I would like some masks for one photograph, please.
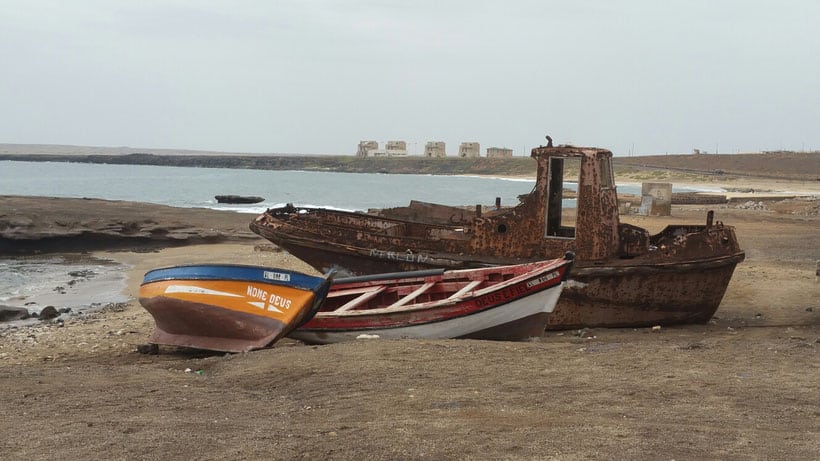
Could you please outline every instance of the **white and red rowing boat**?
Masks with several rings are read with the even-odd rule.
[[[288,336],[312,344],[333,343],[361,338],[424,338],[428,339],[461,338],[500,340],[519,340],[541,336],[562,291],[563,282],[569,273],[572,262],[572,253],[563,258],[532,263],[459,270],[428,270],[355,277],[334,280],[326,300],[311,320],[291,332]]]

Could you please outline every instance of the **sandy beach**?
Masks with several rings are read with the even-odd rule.
[[[175,264],[217,262],[278,266],[313,273],[309,267],[246,230],[250,215],[199,209],[172,209],[148,204],[72,202],[68,199],[1,197],[0,217],[6,249],[34,235],[27,245],[55,250],[71,241],[74,249],[127,265],[126,302],[113,304],[90,314],[0,331],[0,400],[5,411],[0,426],[0,458],[13,459],[429,459],[814,459],[820,451],[820,360],[820,283],[815,273],[820,254],[820,209],[817,198],[770,202],[762,209],[722,206],[675,206],[671,217],[624,216],[622,220],[656,232],[671,223],[701,223],[712,207],[716,219],[734,227],[748,259],[738,266],[719,311],[709,324],[659,329],[590,329],[547,333],[539,340],[517,343],[462,340],[434,341],[366,341],[326,346],[309,346],[287,339],[266,350],[230,355],[161,347],[158,356],[136,352],[152,332],[153,321],[135,299],[139,284],[146,270]],[[812,182],[786,184],[796,190],[817,190]],[[59,234],[65,238],[45,244]]]

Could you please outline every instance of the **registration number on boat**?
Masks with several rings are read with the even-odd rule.
[[[558,272],[552,272],[549,274],[545,275],[533,280],[527,282],[526,287],[530,288],[545,282],[556,278],[559,276]]]
[[[290,274],[267,271],[263,271],[263,277],[268,280],[271,280],[285,282],[289,282],[291,278],[290,279]]]

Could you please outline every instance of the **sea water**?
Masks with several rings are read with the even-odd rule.
[[[454,205],[493,204],[499,196],[504,204],[518,203],[517,196],[531,191],[535,183],[534,179],[511,180],[498,178],[404,174],[349,173],[302,171],[292,171],[93,164],[77,163],[0,161],[0,195],[17,195],[96,198],[148,202],[180,207],[203,207],[261,213],[267,208],[285,204],[324,206],[353,210],[402,206],[414,200]],[[215,195],[248,195],[264,197],[265,201],[259,204],[238,206],[216,203]]]
[[[0,305],[27,308],[30,313],[37,314],[47,306],[75,313],[114,303],[126,302],[128,298],[122,292],[125,286],[125,266],[108,260],[94,258],[87,255],[71,255],[28,256],[14,258],[0,259]]]
[[[503,206],[518,204],[518,196],[532,192],[536,179],[516,179],[493,177],[402,174],[352,173],[154,166],[146,165],[119,165],[55,162],[0,161],[0,195],[13,195],[93,198],[147,202],[179,207],[201,207],[248,212],[262,212],[267,208],[287,204],[321,206],[352,210],[405,206],[412,200],[458,206],[479,204],[492,206],[499,197]],[[265,201],[258,204],[237,206],[216,203],[215,195],[243,195],[264,197]],[[640,185],[618,185],[619,193],[640,194]],[[565,186],[573,190],[578,185],[568,181]],[[565,205],[574,206],[574,201],[568,201]],[[675,187],[675,191],[692,190]]]

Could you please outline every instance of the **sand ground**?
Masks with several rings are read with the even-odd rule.
[[[159,355],[141,355],[135,349],[146,342],[154,322],[134,299],[143,273],[154,267],[195,262],[231,262],[285,267],[310,272],[307,266],[285,253],[270,251],[262,240],[188,246],[150,251],[99,251],[95,254],[129,264],[127,292],[132,300],[84,318],[0,332],[0,403],[0,459],[10,459],[525,459],[817,459],[820,448],[820,285],[815,272],[820,253],[820,222],[816,205],[796,204],[773,210],[716,208],[716,219],[734,226],[747,258],[737,269],[716,317],[708,324],[659,329],[598,329],[547,333],[542,339],[529,342],[374,340],[327,346],[308,346],[286,339],[265,350],[230,356],[162,347]],[[706,207],[675,207],[671,217],[624,216],[623,220],[658,232],[665,224],[705,221]],[[232,225],[248,216],[224,214],[219,218]]]

